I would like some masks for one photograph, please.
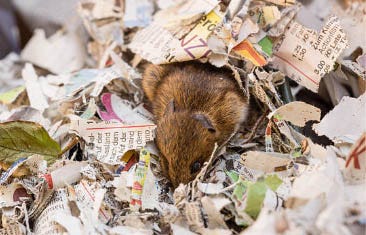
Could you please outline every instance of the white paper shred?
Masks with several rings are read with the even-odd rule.
[[[137,27],[144,27],[148,25],[152,19],[152,14],[154,10],[153,4],[151,1],[147,0],[141,0],[137,1],[133,0],[126,0],[125,3],[125,14],[123,18],[124,24],[124,26],[128,28]]]
[[[282,106],[277,109],[269,114],[267,118],[270,118],[274,116],[275,118],[291,122],[294,125],[302,127],[309,121],[312,120],[320,121],[320,117],[321,113],[320,109],[306,103],[298,101],[294,101],[294,102],[289,103]]]
[[[286,154],[276,153],[264,152],[248,151],[242,155],[242,164],[246,167],[253,170],[257,171],[257,175],[259,172],[264,173],[271,173],[277,171],[276,169],[280,167],[283,168],[284,166],[286,171],[286,167],[291,161],[290,155]]]
[[[43,68],[47,69],[51,72],[57,74],[71,72],[76,70],[81,69],[84,64],[84,59],[86,56],[85,48],[81,39],[75,33],[69,32],[64,33],[60,31],[56,33],[49,38],[46,38],[44,30],[38,29],[34,31],[34,35],[22,51],[21,56],[22,59],[30,62]]]
[[[218,194],[223,189],[223,185],[220,183],[204,183],[198,182],[197,186],[200,191],[206,194]]]
[[[35,72],[34,68],[31,64],[27,63],[22,71],[22,76],[25,81],[26,88],[28,96],[29,99],[32,107],[41,111],[42,111],[48,107],[48,103],[46,98],[42,92],[42,90],[38,80],[38,77]]]
[[[351,140],[353,144],[361,134],[366,131],[366,124],[365,120],[366,114],[366,93],[365,93],[358,98],[344,97],[338,105],[326,115],[324,117],[319,124],[314,124],[313,128],[318,135],[325,135],[334,141],[338,142],[346,138]]]

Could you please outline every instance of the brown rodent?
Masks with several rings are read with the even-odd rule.
[[[209,158],[214,148],[215,142],[220,146],[234,133],[245,120],[248,112],[248,99],[240,89],[230,70],[196,62],[186,62],[167,65],[149,65],[144,72],[142,83],[143,89],[152,106],[157,125],[156,138],[156,143],[161,154],[160,161],[163,172],[170,180],[175,189],[180,183],[187,183],[195,177],[203,165]]]

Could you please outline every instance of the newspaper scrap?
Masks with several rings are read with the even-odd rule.
[[[81,180],[79,184],[74,187],[77,200],[80,204],[84,204],[86,207],[93,208],[93,212],[95,212],[97,217],[104,223],[106,223],[110,220],[112,216],[109,210],[106,209],[104,205],[100,205],[102,199],[104,195],[105,194],[101,191],[100,186],[97,182],[88,182],[84,180]],[[97,194],[97,193],[103,193],[98,199]]]
[[[0,228],[0,234],[5,235],[12,234],[16,235],[20,235],[25,234],[27,230],[26,230],[25,226],[24,226],[20,223],[12,219],[10,219],[5,216],[4,217],[3,221],[4,226],[1,230]]]
[[[70,214],[71,212],[69,207],[67,203],[68,199],[67,198],[67,190],[62,188],[57,190],[53,195],[51,200],[46,207],[42,212],[35,222],[34,228],[34,232],[38,234],[62,234],[67,231],[61,226],[54,221],[57,213],[66,213]]]
[[[102,91],[103,87],[109,83],[114,79],[116,79],[122,76],[122,71],[115,66],[111,66],[111,67],[99,70],[95,69],[82,69],[75,73],[68,75],[64,75],[67,77],[63,77],[63,85],[60,92],[62,98],[68,98],[72,97],[77,94],[89,87],[93,84],[92,96],[96,96]]]
[[[317,92],[321,78],[326,74],[333,70],[334,62],[347,46],[348,41],[337,17],[331,17],[327,22],[319,34],[318,34],[313,30],[308,29],[296,22],[292,22],[285,34],[284,39],[274,54],[273,63],[276,67],[286,74],[295,81],[314,92]]]
[[[211,52],[208,46],[207,41],[208,37],[216,27],[223,19],[223,15],[218,6],[200,18],[198,24],[183,38],[179,40],[172,35],[168,30],[161,26],[158,22],[154,22],[149,26],[138,32],[132,41],[129,45],[129,48],[135,53],[155,64],[162,64],[180,61],[185,61],[203,58],[208,56]],[[202,0],[198,2],[194,1],[190,1],[198,5],[202,2],[207,2]],[[189,10],[189,8],[183,8],[182,10]]]
[[[318,165],[313,168],[309,168],[299,177],[295,180],[291,191],[289,197],[293,198],[308,200],[321,196],[324,192],[329,198],[331,195],[334,185],[336,186],[342,183],[340,170],[338,168],[334,152],[328,148],[327,151],[328,154],[326,163],[322,166]],[[313,190],[309,191],[307,186],[312,185],[314,186]],[[298,205],[293,201],[290,202],[295,204],[291,206],[302,206]],[[315,185],[314,182],[318,182]]]
[[[144,147],[146,143],[153,140],[155,135],[154,131],[156,127],[154,124],[125,125],[121,123],[105,121],[106,122],[97,123],[93,121],[83,120],[72,120],[70,129],[74,131],[85,140],[87,144],[86,147],[89,157],[95,156],[100,161],[111,164],[120,164],[120,159],[126,151],[133,149],[140,149]]]

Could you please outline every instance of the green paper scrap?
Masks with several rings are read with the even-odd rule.
[[[230,178],[233,182],[234,182],[238,181],[239,177],[239,174],[237,172],[230,170],[232,171],[225,171],[225,172]]]
[[[269,189],[275,192],[282,183],[282,180],[276,175],[269,175],[264,178],[260,179],[256,182],[244,181],[239,178],[240,181],[235,188],[232,195],[238,200],[246,200],[246,207],[243,211],[254,219],[256,219],[259,214],[263,204],[267,190]],[[246,197],[244,197],[245,195],[246,193]]]
[[[301,157],[302,155],[302,151],[301,147],[296,147],[298,148],[295,148],[291,155],[293,158]]]
[[[267,37],[262,38],[258,43],[261,47],[264,53],[265,52],[268,56],[272,56],[273,50],[273,44],[270,38],[266,36]]]
[[[274,174],[275,175],[268,175],[264,180],[265,184],[273,191],[276,191],[278,188],[283,182],[278,176]]]
[[[20,87],[16,87],[6,92],[0,94],[0,103],[6,104],[10,104],[15,101],[18,96],[25,90],[25,86],[18,86]]]
[[[264,200],[267,189],[265,182],[261,181],[262,182],[257,182],[249,186],[247,194],[246,205],[245,212],[254,219],[257,217],[262,207],[262,204]]]

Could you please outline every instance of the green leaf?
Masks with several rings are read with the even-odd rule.
[[[50,164],[54,162],[61,154],[61,149],[58,143],[53,140],[48,134],[46,130],[40,125],[36,123],[32,122],[24,121],[12,121],[10,122],[0,123],[0,161],[4,162],[11,163],[22,157],[28,157],[34,154],[38,154],[43,156],[46,161]]]

